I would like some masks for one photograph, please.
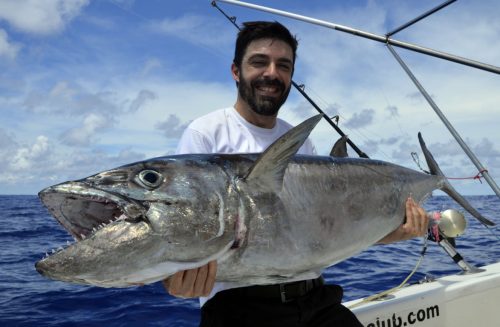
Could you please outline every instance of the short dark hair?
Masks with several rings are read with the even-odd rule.
[[[243,22],[243,26],[238,34],[237,41],[236,39],[235,53],[233,61],[237,67],[241,67],[242,60],[247,47],[254,40],[267,38],[280,40],[285,42],[292,48],[293,54],[293,62],[295,62],[296,52],[298,44],[296,37],[292,35],[286,27],[278,22],[259,21]]]

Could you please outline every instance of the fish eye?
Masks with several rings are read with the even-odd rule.
[[[155,171],[151,170],[142,170],[138,175],[138,179],[141,184],[148,188],[155,188],[161,185],[163,181],[163,176],[159,173]]]

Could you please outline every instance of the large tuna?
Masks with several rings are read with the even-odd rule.
[[[36,270],[51,279],[108,287],[125,287],[158,281],[180,270],[201,266],[214,259],[218,261],[217,281],[238,281],[245,284],[261,284],[278,282],[302,272],[322,269],[354,255],[370,246],[400,225],[404,219],[406,197],[411,196],[421,203],[434,189],[442,189],[485,224],[494,224],[482,216],[454,191],[443,176],[421,138],[420,142],[432,173],[426,174],[378,160],[294,155],[321,117],[316,116],[293,128],[274,143],[262,154],[198,154],[161,157],[131,164],[97,174],[82,180],[67,182],[44,189],[38,195],[54,217],[73,235],[77,242],[36,263]]]

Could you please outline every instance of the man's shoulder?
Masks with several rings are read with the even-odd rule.
[[[195,130],[199,130],[212,129],[214,125],[222,123],[225,121],[226,112],[228,108],[223,108],[211,112],[195,119],[190,123],[188,127]]]

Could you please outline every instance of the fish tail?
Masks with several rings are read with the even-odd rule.
[[[496,224],[491,221],[480,214],[461,194],[459,194],[449,182],[439,167],[433,156],[426,146],[420,132],[419,131],[418,136],[419,142],[426,160],[429,169],[431,174],[442,177],[441,181],[440,189],[446,193],[452,198],[466,210],[474,217],[479,220],[482,224],[490,226],[494,226]]]

